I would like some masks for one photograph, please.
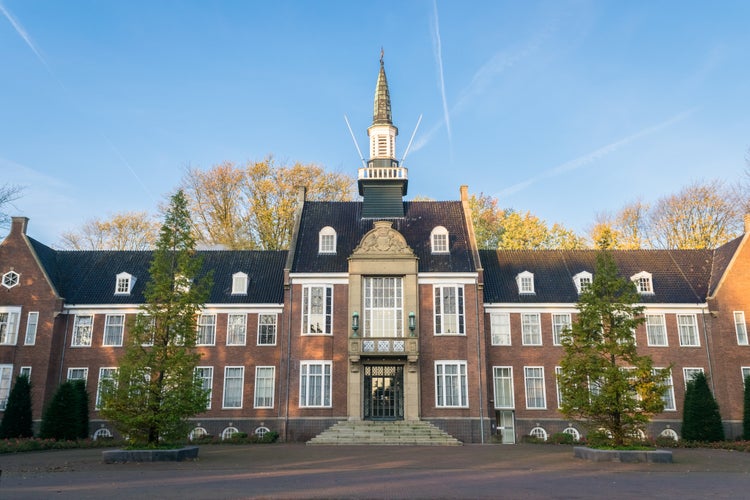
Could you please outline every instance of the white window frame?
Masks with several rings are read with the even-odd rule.
[[[83,380],[87,385],[88,373],[88,367],[68,367],[66,381]],[[82,375],[78,377],[73,377],[78,373]]]
[[[666,387],[667,386],[662,398],[664,402],[664,411],[677,411],[673,380],[671,369],[669,375],[665,383]],[[663,369],[661,368],[654,368],[654,372]]]
[[[21,314],[21,307],[12,306],[14,307],[0,307],[0,345],[16,345]]]
[[[227,317],[226,346],[245,346],[247,341],[247,313],[229,313]]]
[[[222,400],[222,409],[240,409],[243,407],[244,389],[244,366],[226,366],[224,372],[224,376]],[[239,394],[238,403],[236,398],[228,399],[230,389],[232,391],[238,390]],[[234,382],[233,386],[228,387],[228,382]],[[230,378],[230,369],[232,371],[232,375]]]
[[[7,272],[2,275],[2,285],[8,289],[10,289],[16,286],[20,283],[20,274],[12,270]]]
[[[13,364],[0,364],[0,411],[4,411],[6,409],[8,400],[11,390],[12,384],[13,368]]]
[[[586,271],[582,271],[573,276],[573,280],[578,294],[580,295],[582,293],[590,286],[593,281],[593,276],[591,272]]]
[[[262,313],[258,315],[258,323],[257,340],[256,342],[258,346],[275,346],[277,342],[278,330],[278,314],[274,313]],[[268,341],[269,335],[272,339],[272,342]]]
[[[444,226],[436,226],[432,231],[430,236],[431,248],[431,253],[436,254],[449,254],[449,232]]]
[[[693,377],[699,373],[705,373],[704,368],[702,367],[683,367],[683,377],[685,388],[686,390],[688,383]]]
[[[535,289],[534,274],[528,271],[523,271],[516,276],[516,281],[519,295],[535,295]]]
[[[275,366],[256,366],[254,389],[254,408],[273,408],[275,396]]]
[[[636,288],[639,294],[644,295],[654,295],[654,287],[653,283],[652,274],[645,271],[642,271],[630,277],[631,281],[636,285]]]
[[[362,303],[363,321],[363,336],[370,338],[403,337],[404,323],[404,309],[403,278],[391,276],[375,276],[371,277],[363,277],[362,286],[363,299]]]
[[[733,314],[738,345],[746,346],[749,345],[748,339],[747,326],[745,319],[744,311],[734,311]]]
[[[526,409],[541,410],[547,409],[547,405],[544,368],[543,366],[524,366],[524,381],[526,401]],[[540,389],[541,389],[541,398],[534,394],[532,394]],[[533,382],[540,385],[539,387],[535,387],[530,384]],[[537,401],[540,398],[542,402],[542,406],[539,406]]]
[[[333,286],[320,284],[318,285],[304,285],[302,292],[302,335],[332,335],[333,311]],[[311,295],[314,291],[318,300],[322,300],[322,304],[312,304],[312,299]],[[322,291],[322,297],[318,294]],[[323,312],[312,312],[321,310]]]
[[[31,378],[32,367],[30,366],[21,366],[19,370],[19,376],[26,376],[28,381],[30,382]]]
[[[647,337],[647,345],[651,347],[668,347],[668,338],[665,315],[663,314],[645,314],[645,321]],[[662,330],[661,335],[663,335],[663,342],[659,342],[656,331],[660,328]],[[661,322],[653,323],[652,322],[657,319]]]
[[[496,346],[510,346],[512,342],[511,338],[510,313],[490,313],[491,345]]]
[[[552,333],[552,343],[556,346],[562,345],[562,335],[565,330],[572,328],[572,315],[569,313],[551,313]]]
[[[28,313],[27,318],[26,330],[24,340],[24,345],[35,345],[37,332],[38,328],[39,312],[33,311]]]
[[[741,374],[743,386],[744,389],[744,382],[746,377],[749,376],[750,376],[750,366],[742,366],[741,369]]]
[[[434,335],[465,335],[465,297],[463,285],[441,285],[433,284],[434,328]],[[458,331],[447,331],[446,324],[447,322]],[[455,304],[448,303],[451,297],[455,297]],[[445,291],[449,291],[448,295]]]
[[[547,441],[548,437],[548,433],[547,432],[543,427],[539,426],[536,426],[530,430],[529,435],[530,436],[535,438],[540,439],[543,441]]]
[[[514,396],[513,366],[493,366],[494,409],[515,409]],[[503,398],[500,396],[508,396]]]
[[[232,295],[247,295],[248,285],[249,283],[248,274],[241,272],[237,272],[232,275]]]
[[[102,346],[115,347],[121,347],[123,344],[125,321],[125,314],[107,314],[105,317],[105,322],[104,331],[102,339]],[[122,321],[118,324],[112,322],[118,319]]]
[[[135,278],[130,274],[126,272],[122,272],[116,275],[115,289],[114,294],[117,295],[130,295],[135,282]]]
[[[101,405],[102,385],[103,380],[111,380],[116,379],[118,372],[118,367],[99,367],[99,377],[97,385],[97,389],[95,403],[95,409],[97,410],[101,409]]]
[[[207,398],[207,402],[206,409],[211,409],[212,404],[213,386],[213,366],[196,366],[194,371],[195,377],[201,380],[202,384],[202,388],[208,390]]]
[[[319,235],[319,254],[335,254],[337,250],[337,234],[334,228],[330,226],[326,226],[320,230]]]
[[[559,381],[562,374],[562,366],[555,366],[555,382],[556,386],[557,406],[559,410],[562,406],[562,395]]]
[[[437,408],[466,408],[469,406],[468,395],[467,362],[462,360],[440,360],[435,362],[435,404]],[[448,373],[447,368],[456,370],[452,373]]]
[[[521,314],[522,340],[522,345],[527,346],[539,346],[543,345],[541,323],[541,317],[540,313],[529,313],[525,312]]]
[[[678,327],[679,341],[681,347],[700,347],[700,338],[696,314],[677,314],[676,319]],[[689,343],[690,339],[683,330],[688,327],[692,327],[694,331],[694,343]],[[680,323],[681,318],[692,318],[692,325],[682,324]]]
[[[214,346],[216,341],[217,314],[212,313],[203,313],[198,315],[197,325],[196,346]]]
[[[95,316],[92,314],[77,314],[74,319],[71,340],[71,347],[91,347],[93,338],[93,333],[95,320]],[[90,322],[88,325],[80,325],[84,318],[88,318]],[[88,328],[88,332],[85,332],[86,328]]]
[[[308,361],[300,361],[300,379],[299,402],[299,407],[332,407],[332,361]],[[312,367],[316,367],[316,374],[311,372]],[[310,387],[319,390],[311,392]],[[312,380],[316,385],[311,385]],[[318,367],[321,373],[317,373]]]

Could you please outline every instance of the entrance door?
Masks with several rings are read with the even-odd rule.
[[[404,416],[403,385],[403,365],[364,365],[363,418],[369,420],[403,420]]]
[[[496,421],[497,429],[501,436],[502,444],[515,444],[514,410],[500,410],[496,412]]]

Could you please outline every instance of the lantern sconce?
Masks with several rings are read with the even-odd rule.
[[[415,336],[416,322],[416,316],[414,312],[410,312],[408,318],[408,324],[411,337]]]
[[[359,316],[358,312],[355,311],[352,315],[352,326],[351,326],[353,333],[352,337],[356,337],[359,335],[357,334],[359,327]]]

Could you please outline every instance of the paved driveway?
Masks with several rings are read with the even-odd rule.
[[[715,450],[674,450],[674,464],[593,463],[574,459],[571,447],[547,445],[467,445],[459,447],[309,446],[294,444],[244,446],[202,446],[198,462],[131,464],[102,464],[100,450],[72,450],[0,455],[0,498],[194,498],[609,498],[690,498],[750,498],[750,454]]]

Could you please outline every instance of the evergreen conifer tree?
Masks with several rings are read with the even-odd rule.
[[[76,397],[76,419],[78,426],[77,438],[84,439],[89,438],[89,396],[86,387],[85,381],[81,380],[76,380],[72,382]]]
[[[33,436],[32,423],[32,418],[31,387],[27,376],[20,376],[19,374],[9,396],[0,426],[0,438],[24,438]]]
[[[72,383],[68,381],[59,386],[52,399],[43,412],[40,434],[40,438],[63,440],[76,440],[79,435],[79,421],[77,417],[77,403],[78,397]]]
[[[683,439],[690,441],[697,441],[712,442],[724,440],[724,431],[718,405],[709,387],[705,374],[698,372],[687,384],[683,411],[682,434]]]
[[[750,374],[744,378],[744,401],[743,424],[743,440],[750,440]]]

